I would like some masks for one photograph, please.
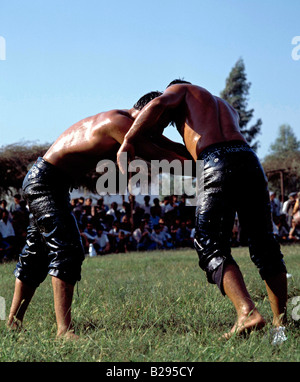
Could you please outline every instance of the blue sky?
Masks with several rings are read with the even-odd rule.
[[[148,2],[133,0],[8,0],[0,0],[0,35],[6,40],[6,60],[0,61],[0,146],[21,141],[53,142],[65,129],[78,120],[105,110],[117,108],[130,108],[140,96],[151,90],[162,90],[172,79],[180,77],[205,87],[218,96],[225,86],[225,79],[240,56],[244,60],[248,79],[251,83],[248,108],[255,108],[253,123],[260,117],[263,122],[258,153],[261,158],[267,154],[270,145],[276,138],[279,126],[284,123],[290,124],[300,140],[300,62],[292,59],[292,38],[300,35],[300,2],[296,0],[248,0],[152,0]],[[167,128],[167,134],[171,139],[178,140],[178,136],[173,129]]]

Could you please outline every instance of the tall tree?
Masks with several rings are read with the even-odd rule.
[[[284,156],[289,153],[292,152],[298,151],[300,148],[300,141],[298,141],[290,125],[284,124],[279,127],[279,129],[278,136],[273,144],[270,145],[270,149],[271,153],[280,156]]]
[[[239,59],[234,66],[231,71],[226,81],[226,85],[225,89],[221,92],[220,96],[230,104],[236,109],[239,115],[240,119],[239,123],[241,132],[250,146],[256,151],[260,142],[255,141],[256,136],[260,133],[262,123],[262,119],[258,119],[254,125],[248,127],[248,124],[253,117],[254,109],[247,110],[249,89],[252,83],[247,82],[247,78],[245,70],[245,66],[243,60]]]

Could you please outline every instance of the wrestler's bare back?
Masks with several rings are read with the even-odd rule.
[[[128,110],[110,110],[112,111],[103,112],[84,119],[76,123],[67,129],[53,144],[49,149],[44,156],[45,160],[63,170],[71,176],[76,178],[85,172],[96,167],[99,160],[106,159],[115,158],[117,151],[124,136],[132,124],[133,120]]]
[[[222,99],[213,95],[205,89],[198,86],[190,85],[186,85],[184,99],[185,107],[185,112],[186,116],[185,121],[182,125],[180,131],[188,150],[195,160],[204,149],[209,146],[216,143],[235,140],[246,141],[240,132],[239,123],[239,116],[235,109]]]

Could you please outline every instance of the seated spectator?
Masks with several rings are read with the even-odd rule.
[[[130,234],[130,232],[120,228],[120,223],[117,221],[115,221],[112,226],[112,228],[108,233],[108,237],[110,241],[112,251],[114,252],[117,251],[119,239],[121,236],[123,239],[123,235],[124,233],[124,238],[129,240]],[[120,232],[122,232],[122,235],[120,235]]]
[[[145,195],[144,198],[144,204],[141,205],[141,207],[144,211],[144,213],[150,214],[150,207],[151,209],[150,202],[150,197],[149,195]]]
[[[84,248],[84,252],[86,255],[89,251],[89,244],[90,244],[87,238],[87,237],[83,231],[82,227],[80,226],[78,226],[82,242]]]
[[[110,249],[110,243],[107,235],[104,231],[104,227],[101,225],[100,224],[97,230],[97,234],[94,240],[93,244],[96,251],[98,255],[103,255],[109,253]]]
[[[140,223],[144,216],[144,211],[140,206],[136,206],[135,209],[135,210],[132,216],[133,224],[133,228],[134,228],[138,227]]]
[[[180,228],[177,230],[176,235],[175,243],[176,247],[190,247],[190,249],[193,245],[193,241],[191,239],[191,232],[186,226],[186,224],[183,220],[180,225]]]
[[[180,218],[176,218],[172,225],[171,226],[170,232],[173,240],[175,243],[176,239],[176,235],[177,231],[180,227],[180,222],[181,222]]]
[[[26,236],[27,228],[29,224],[29,212],[26,207],[26,202],[22,200],[21,200],[19,204],[19,208],[15,210],[12,214],[12,219],[11,223],[12,223],[15,234],[15,242],[16,246],[14,255],[17,259],[17,257],[24,246],[26,241]]]
[[[124,231],[131,232],[131,223],[129,217],[126,215],[125,214],[121,220],[120,227],[120,229]]]
[[[3,211],[2,214],[2,218],[0,221],[0,233],[2,236],[4,241],[8,243],[9,243],[12,248],[12,252],[16,246],[16,241],[15,232],[12,224],[8,218],[9,214],[8,211]]]
[[[117,240],[116,249],[116,253],[126,253],[127,251],[127,239],[125,235],[124,231],[119,231]]]
[[[151,236],[152,240],[156,243],[156,248],[159,249],[169,249],[173,248],[173,245],[171,235],[165,232],[163,232],[159,224],[158,224],[154,226]]]
[[[152,250],[156,248],[156,244],[152,239],[151,234],[149,228],[146,224],[145,220],[142,220],[139,227],[133,233],[133,237],[136,242],[136,249],[139,251],[143,251]]]
[[[299,242],[300,240],[300,223],[296,224],[298,223],[293,219],[291,228],[289,232],[289,240],[292,242]]]
[[[164,219],[162,218],[160,218],[158,223],[160,226],[163,232],[169,233],[169,230],[166,224],[165,223]]]
[[[274,235],[275,233],[280,243],[285,243],[289,241],[289,228],[286,221],[286,216],[283,214],[276,218],[274,222],[276,227],[276,230],[274,230]]]
[[[96,230],[91,222],[88,222],[86,226],[86,227],[83,232],[87,238],[87,239],[89,243],[93,243],[94,240],[97,235],[97,231]]]

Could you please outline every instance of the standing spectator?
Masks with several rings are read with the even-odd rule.
[[[1,214],[3,211],[7,211],[7,203],[5,199],[3,199],[2,201],[1,199],[0,207],[0,219],[2,215]]]
[[[159,222],[160,217],[161,216],[157,215],[157,208],[154,206],[153,205],[150,209],[150,216],[149,223],[150,229],[154,229],[154,226],[158,224]]]
[[[10,244],[5,241],[0,233],[0,263],[7,260],[11,258],[11,248],[12,248]]]
[[[177,217],[171,226],[171,235],[174,242],[176,241],[176,235],[177,231],[180,227],[181,219]]]
[[[276,220],[277,217],[280,216],[281,208],[280,202],[276,197],[276,193],[272,191],[269,194],[270,196],[271,210],[273,221]]]
[[[162,215],[162,209],[160,205],[159,199],[158,198],[154,198],[153,202],[153,206],[155,211],[155,215],[159,216],[160,218]],[[151,212],[150,213],[151,215]]]
[[[109,215],[113,216],[115,222],[116,221],[118,220],[117,216],[118,218],[118,204],[116,202],[112,202],[111,204],[111,208],[108,210],[106,214]]]
[[[85,216],[90,217],[92,216],[92,198],[87,198],[85,201],[84,206],[82,208],[82,212]]]
[[[170,202],[170,198],[171,197],[167,196],[165,197],[164,198],[163,203],[161,205],[162,216],[164,216],[168,213],[174,209],[172,208],[174,208]]]
[[[0,233],[2,236],[3,240],[9,244],[12,248],[11,249],[13,253],[16,246],[16,241],[15,232],[12,224],[9,220],[8,218],[9,214],[8,211],[3,211],[2,214],[2,218],[0,221]]]
[[[124,231],[121,231],[120,229],[118,236],[117,242],[116,253],[126,253],[127,251],[127,240]]]
[[[291,192],[288,196],[288,200],[285,201],[283,205],[282,212],[282,213],[286,215],[286,218],[288,226],[291,227],[292,222],[293,210],[296,201],[297,193],[295,192]]]
[[[14,197],[14,201],[11,205],[9,209],[10,213],[12,214],[17,211],[21,210],[23,208],[20,205],[21,199],[21,195],[19,194],[15,194]]]
[[[144,204],[141,205],[141,209],[142,207],[144,211],[144,213],[150,214],[150,207],[151,209],[150,202],[150,196],[148,195],[147,194],[144,198]]]
[[[300,192],[298,192],[297,197],[293,210],[293,219],[296,225],[296,226],[300,226],[300,201],[299,203],[300,196]]]

